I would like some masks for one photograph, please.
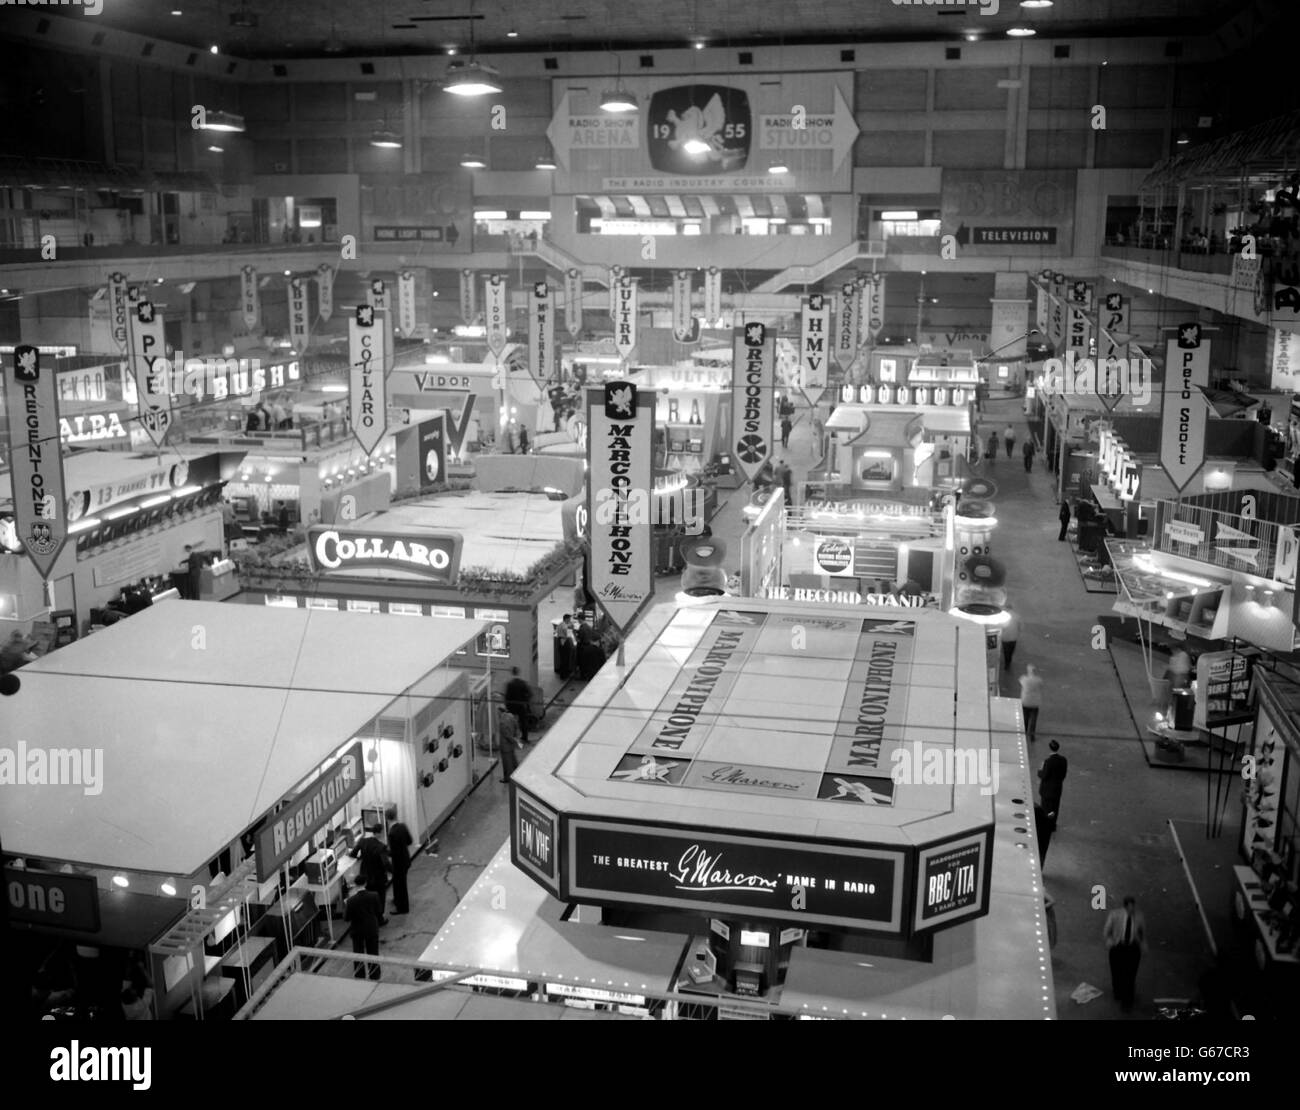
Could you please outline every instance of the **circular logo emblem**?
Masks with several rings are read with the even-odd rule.
[[[186,485],[189,473],[189,464],[187,460],[182,460],[172,466],[170,474],[170,485],[174,488],[178,488]]]
[[[48,554],[55,550],[56,544],[50,526],[44,522],[36,521],[31,524],[28,545],[29,549],[34,553],[43,555]]]
[[[835,538],[827,538],[820,542],[815,553],[815,561],[821,570],[829,574],[841,574],[850,568],[852,560],[852,548],[847,541]]]
[[[760,463],[765,459],[767,452],[767,446],[764,438],[754,433],[741,438],[737,445],[737,455],[741,461],[749,464]]]
[[[440,465],[437,451],[431,450],[426,454],[425,466],[426,476],[429,482],[435,482],[438,478],[440,471]]]
[[[66,501],[65,510],[69,523],[82,519],[88,509],[90,501],[90,491],[75,491]]]

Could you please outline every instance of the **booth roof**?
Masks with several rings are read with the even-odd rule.
[[[486,628],[486,622],[463,620],[420,621],[378,615],[176,601],[156,605],[22,668],[20,692],[0,701],[0,734],[13,752],[21,739],[31,749],[101,749],[102,792],[90,796],[82,785],[7,786],[4,835],[6,851],[63,861],[173,875],[193,874],[388,706]]]

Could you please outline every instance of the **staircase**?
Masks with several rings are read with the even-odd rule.
[[[837,271],[861,259],[876,259],[886,257],[885,243],[882,239],[852,242],[833,252],[818,262],[810,265],[799,265],[790,267],[755,287],[754,292],[767,293],[779,292],[791,286],[816,284]]]

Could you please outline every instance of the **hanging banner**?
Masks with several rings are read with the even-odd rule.
[[[1036,328],[1043,336],[1047,336],[1049,324],[1049,305],[1047,293],[1043,285],[1036,283],[1036,301],[1035,324]]]
[[[616,349],[623,362],[627,363],[637,344],[637,281],[623,276],[619,281],[615,291],[616,303],[614,318],[614,336]]]
[[[867,322],[867,305],[869,280],[866,275],[859,275],[854,282],[856,294],[857,322],[856,329],[857,341],[860,347],[868,341]]]
[[[1105,343],[1099,343],[1098,353],[1100,357],[1128,359],[1128,342],[1117,342],[1116,336],[1129,334],[1129,320],[1130,306],[1129,299],[1117,292],[1106,293],[1102,300],[1099,315],[1099,326],[1104,334],[1099,337]]]
[[[678,270],[674,272],[672,288],[672,326],[674,338],[679,343],[691,342],[693,332],[698,339],[691,305],[692,291],[691,274],[689,270]]]
[[[128,317],[130,324],[130,344],[128,354],[137,395],[139,423],[156,448],[161,448],[167,436],[172,420],[169,366],[165,358],[166,349],[163,318],[151,301],[139,300]],[[163,363],[155,373],[154,365],[161,359]]]
[[[655,392],[638,389],[634,383],[617,381],[587,391],[588,439],[587,509],[589,588],[593,597],[620,631],[625,631],[654,593],[653,558],[653,515],[647,508],[653,481],[653,459]]]
[[[853,283],[845,283],[842,287],[836,331],[836,339],[834,357],[841,368],[846,370],[855,358],[858,345],[858,335],[857,326],[858,318],[857,295],[858,291]]]
[[[761,322],[747,322],[733,329],[732,414],[733,449],[738,465],[750,482],[772,455],[772,437],[774,409],[775,338]]]
[[[1022,299],[1002,299],[994,298],[992,303],[989,349],[996,352],[996,358],[1008,360],[1025,358],[1026,344],[1029,327],[1029,301]]]
[[[316,278],[318,290],[318,309],[320,317],[323,321],[327,321],[331,318],[333,310],[333,290],[335,270],[327,264],[322,263],[318,266]]]
[[[309,330],[308,298],[306,283],[297,277],[290,279],[288,298],[290,339],[293,349],[301,353],[307,348],[310,339]]]
[[[507,290],[503,276],[493,275],[485,281],[485,324],[487,345],[498,361],[508,342],[507,305]]]
[[[1203,466],[1208,403],[1203,392],[1209,383],[1210,340],[1203,338],[1199,322],[1178,326],[1176,335],[1167,341],[1161,415],[1160,463],[1177,491],[1182,492]]]
[[[43,579],[48,579],[67,538],[66,494],[60,436],[56,374],[53,368],[42,368],[38,349],[31,344],[17,344],[5,367],[4,394],[10,449],[10,474],[16,538],[28,554]]]
[[[368,298],[369,304],[377,313],[388,311],[389,307],[389,296],[385,282],[381,279],[373,279],[370,283]]]
[[[396,328],[402,338],[411,338],[416,332],[416,288],[415,275],[410,271],[403,271],[398,274],[397,289],[397,309]]]
[[[822,294],[812,294],[802,300],[800,343],[801,387],[809,403],[815,406],[827,387],[831,316],[830,301]]]
[[[109,317],[112,336],[122,354],[126,353],[128,342],[128,315],[130,308],[126,275],[116,271],[110,277],[108,287]]]
[[[469,268],[462,268],[460,272],[459,294],[460,312],[463,323],[467,325],[472,324],[477,316],[476,285],[474,278],[474,271]]]
[[[609,314],[611,319],[615,318],[617,310],[617,291],[625,269],[621,266],[615,265],[609,268]]]
[[[706,272],[704,280],[703,295],[703,318],[705,326],[718,327],[722,318],[722,276],[719,268],[711,266]]]
[[[1073,354],[1076,360],[1082,360],[1090,357],[1091,324],[1083,308],[1071,306],[1070,310],[1068,331],[1066,339],[1066,346],[1067,352]]]
[[[575,268],[570,268],[565,272],[564,287],[565,330],[573,339],[577,339],[582,329],[583,319],[582,303],[583,299],[584,283],[581,271]]]
[[[1272,329],[1271,385],[1274,390],[1293,392],[1300,391],[1300,334],[1278,329]]]
[[[529,345],[528,368],[533,381],[539,384],[549,380],[552,374],[554,359],[554,304],[549,285],[545,281],[533,283],[529,308]]]
[[[349,411],[352,431],[364,452],[371,456],[385,434],[387,423],[387,399],[385,371],[389,357],[387,346],[387,320],[370,305],[359,305],[349,324]]]
[[[885,275],[873,272],[862,294],[865,300],[865,318],[867,331],[873,344],[875,343],[884,326],[885,300]]]
[[[1048,331],[1049,341],[1055,351],[1062,351],[1066,338],[1067,325],[1066,323],[1067,307],[1064,300],[1065,286],[1064,274],[1053,274],[1049,300],[1049,312]]]

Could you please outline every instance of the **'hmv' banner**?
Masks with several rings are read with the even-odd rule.
[[[804,299],[801,315],[800,356],[802,389],[810,404],[816,405],[827,387],[831,320],[831,310],[829,300],[822,294],[813,294]]]

